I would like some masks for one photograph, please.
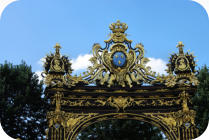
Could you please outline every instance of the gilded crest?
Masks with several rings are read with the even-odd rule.
[[[195,68],[196,64],[195,63],[193,54],[185,53],[184,52],[183,48],[184,46],[182,42],[179,42],[177,46],[178,49],[179,47],[179,53],[175,53],[171,55],[170,60],[168,65],[167,63],[168,68],[167,71],[169,75],[165,76],[158,76],[154,81],[153,79],[152,84],[159,82],[164,84],[169,87],[173,87],[177,85],[184,86],[188,86],[193,85],[195,86],[199,84],[197,77],[194,76],[196,71]]]
[[[89,82],[96,81],[96,84],[103,85],[107,85],[108,87],[115,86],[120,86],[125,87],[127,86],[132,87],[135,85],[141,85],[144,83],[150,83],[156,74],[150,71],[150,67],[146,67],[146,63],[149,61],[148,58],[144,57],[144,47],[141,43],[136,45],[134,49],[130,46],[132,41],[126,38],[125,30],[129,27],[124,23],[120,23],[122,22],[118,21],[110,25],[110,30],[111,28],[112,32],[110,39],[105,41],[107,47],[103,48],[98,44],[94,44],[92,51],[94,56],[90,60],[93,65],[89,67],[87,72],[85,73],[84,78],[88,80]]]
[[[62,60],[57,58],[55,58],[51,61],[51,65],[50,69],[55,72],[64,72],[64,64]]]
[[[92,64],[84,74],[83,76],[72,76],[71,63],[67,57],[60,54],[60,45],[56,44],[55,49],[55,53],[46,56],[46,61],[44,65],[45,70],[43,73],[45,76],[44,81],[46,85],[45,91],[46,99],[49,99],[50,106],[47,114],[48,126],[46,130],[46,138],[50,140],[75,140],[79,133],[88,126],[99,121],[114,119],[132,119],[147,122],[159,128],[166,135],[167,139],[174,140],[183,140],[192,139],[198,136],[198,130],[195,123],[195,113],[191,100],[196,91],[196,86],[198,82],[195,71],[195,65],[194,56],[188,53],[184,53],[183,48],[183,43],[179,42],[177,46],[180,51],[171,55],[167,71],[169,75],[160,75],[156,76],[145,64],[150,60],[144,56],[144,47],[141,43],[132,48],[132,41],[127,39],[125,31],[129,28],[125,23],[118,21],[109,26],[112,31],[110,38],[105,41],[106,45],[104,48],[98,44],[94,44],[92,49],[93,57],[89,58]]]
[[[188,60],[185,56],[181,56],[177,58],[175,63],[176,67],[176,70],[181,71],[185,71],[189,69],[189,64]]]
[[[68,57],[63,55],[62,57],[60,54],[60,50],[61,46],[57,43],[54,48],[55,48],[55,52],[54,54],[50,53],[52,54],[46,56],[46,61],[44,65],[45,70],[42,74],[43,78],[44,76],[44,81],[48,88],[49,87],[67,87],[69,88],[76,85],[77,83],[81,83],[84,84],[85,82],[81,77],[73,76],[69,75],[72,73],[71,63],[68,58]]]

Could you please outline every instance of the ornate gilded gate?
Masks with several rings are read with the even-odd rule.
[[[156,75],[146,64],[149,60],[144,55],[144,46],[138,43],[133,49],[132,41],[127,39],[125,31],[129,27],[124,23],[118,21],[109,25],[112,32],[109,40],[105,40],[106,46],[102,47],[98,44],[94,44],[92,52],[94,56],[89,60],[93,63],[83,75],[77,76],[72,76],[71,64],[66,56],[60,54],[60,45],[56,44],[55,48],[56,50],[54,54],[50,54],[46,56],[46,61],[44,65],[45,70],[43,74],[46,86],[45,94],[50,100],[51,105],[47,115],[49,127],[47,130],[47,139],[52,140],[74,140],[80,131],[92,124],[99,121],[114,119],[129,119],[138,120],[150,123],[162,130],[169,140],[184,140],[194,138],[198,136],[198,130],[196,129],[194,120],[195,116],[195,112],[192,108],[191,97],[194,95],[198,81],[195,75],[195,65],[194,56],[188,53],[184,53],[182,41],[177,45],[179,52],[171,55],[170,60],[167,66],[167,75]]]

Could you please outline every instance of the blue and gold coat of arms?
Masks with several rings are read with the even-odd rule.
[[[89,72],[88,70],[86,74],[85,72],[84,79],[86,76],[86,80],[91,81],[98,81],[102,85],[106,84],[108,87],[113,86],[120,86],[124,87],[127,86],[131,87],[134,85],[141,85],[143,82],[148,83],[152,80],[155,74],[155,73],[151,72],[149,67],[146,67],[145,64],[149,61],[148,58],[144,58],[144,48],[142,44],[137,44],[134,49],[130,46],[132,41],[127,39],[126,36],[125,31],[126,31],[128,27],[125,23],[120,23],[122,22],[118,21],[117,22],[110,25],[110,29],[111,29],[113,33],[111,35],[110,39],[105,41],[107,47],[103,48],[98,44],[94,44],[92,52],[93,52],[93,57],[89,60],[92,62],[93,66],[89,67]]]

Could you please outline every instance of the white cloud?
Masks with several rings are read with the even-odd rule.
[[[91,63],[89,60],[92,56],[92,54],[83,54],[85,55],[80,55],[76,58],[71,60],[72,64],[72,67],[75,73],[78,72],[82,71],[86,71],[89,65],[90,67]],[[166,73],[165,69],[167,68],[166,64],[167,62],[159,58],[151,58],[153,57],[149,58],[150,61],[148,62],[146,66],[150,66],[152,71],[158,73],[162,74],[166,74]],[[39,65],[43,66],[44,62],[45,62],[45,58],[41,58],[38,62]],[[43,80],[42,75],[41,77],[41,72],[43,72],[39,70],[39,71],[34,72],[39,76],[39,80]]]
[[[149,58],[150,61],[147,63],[147,66],[150,66],[152,71],[158,73],[162,74],[166,74],[165,68],[166,69],[167,68],[166,64],[167,62],[159,58]]]
[[[85,54],[83,55],[79,55],[77,58],[73,59],[72,59],[71,63],[72,61],[72,68],[74,71],[74,73],[78,72],[79,73],[82,71],[86,71],[89,65],[90,67],[91,63],[89,60],[92,56],[91,54]],[[44,57],[42,58],[37,62],[39,66],[40,64],[41,68],[46,61],[46,58]],[[39,78],[39,80],[43,80],[43,77],[41,75],[42,71],[40,70],[39,70],[35,72],[38,76]]]
[[[2,15],[2,14],[5,8],[10,4],[16,1],[19,1],[17,0],[0,0],[0,20]]]
[[[76,59],[72,59],[72,67],[74,71],[86,70],[88,66],[92,65],[91,64],[89,60],[92,56],[91,54],[85,54],[83,55],[79,55]],[[150,61],[147,64],[147,66],[150,66],[152,71],[153,71],[157,73],[163,74],[167,74],[166,73],[165,69],[167,68],[166,65],[167,62],[159,58],[149,58]]]
[[[74,71],[87,69],[87,67],[91,65],[91,62],[88,60],[93,56],[90,54],[87,54],[83,55],[79,55],[76,59],[72,59],[71,63],[72,61],[72,68]]]
[[[40,59],[37,63],[41,66],[43,66],[46,61],[46,58],[44,57]]]
[[[39,81],[43,80],[43,77],[41,75],[42,71],[36,71],[35,74],[37,74]]]

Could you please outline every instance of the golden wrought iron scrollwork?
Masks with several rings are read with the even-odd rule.
[[[116,23],[112,23],[109,27],[112,32],[109,39],[105,41],[106,45],[103,49],[99,44],[94,44],[92,51],[93,56],[90,60],[92,64],[84,74],[77,77],[71,75],[72,71],[71,64],[68,57],[60,54],[60,45],[56,44],[55,49],[55,53],[46,56],[46,61],[44,65],[45,70],[43,74],[46,87],[45,91],[46,97],[50,99],[50,109],[47,114],[49,127],[46,131],[47,140],[75,140],[78,133],[90,125],[97,122],[112,119],[130,119],[142,121],[150,123],[154,125],[164,132],[168,139],[173,140],[185,140],[194,138],[198,136],[198,130],[195,125],[195,112],[192,107],[191,99],[195,92],[198,81],[196,76],[194,56],[188,53],[184,53],[182,41],[177,45],[179,52],[171,55],[167,71],[168,75],[156,75],[146,64],[149,60],[144,55],[144,47],[141,43],[132,48],[131,41],[126,38],[127,34],[125,32],[128,28],[127,24],[117,21]]]
[[[165,76],[165,75],[160,76],[160,75],[156,77],[156,79],[151,82],[153,84],[160,83],[164,84],[169,87],[173,87],[177,85],[182,86],[197,86],[199,82],[198,81],[197,77],[195,75],[196,72],[195,67],[196,65],[194,59],[194,54],[184,53],[183,48],[184,46],[182,42],[179,42],[177,46],[178,49],[179,47],[179,51],[178,55],[177,53],[172,54],[169,62],[171,63],[167,64],[168,68],[167,71],[169,75]]]
[[[73,133],[73,129],[77,126],[75,125],[78,124],[83,121],[94,116],[99,113],[72,113],[66,112],[61,109],[63,97],[64,96],[63,93],[59,92],[57,92],[53,97],[51,104],[55,104],[55,110],[53,111],[49,111],[47,114],[48,124],[49,122],[49,127],[46,131],[46,133],[47,139],[58,140],[63,140],[67,139],[67,137]]]
[[[96,81],[96,84],[103,85],[107,85],[108,87],[115,86],[120,86],[124,87],[128,86],[131,87],[135,85],[141,85],[144,83],[150,83],[155,76],[154,72],[150,71],[150,67],[146,67],[146,63],[150,60],[144,56],[144,47],[141,43],[136,45],[134,49],[130,46],[132,41],[126,38],[125,30],[129,27],[124,23],[120,23],[122,22],[118,21],[110,25],[110,30],[111,28],[112,32],[110,39],[105,41],[107,47],[103,48],[98,44],[94,44],[92,51],[93,52],[93,56],[90,60],[93,65],[89,67],[87,72],[85,73],[84,78],[90,82]]]
[[[120,111],[125,112],[127,107],[137,107],[154,106],[152,107],[161,106],[172,106],[179,105],[180,103],[180,99],[176,98],[158,97],[146,98],[138,97],[124,96],[126,97],[121,96],[115,97],[117,96],[111,96],[107,97],[103,96],[99,96],[95,98],[94,98],[90,96],[81,96],[83,97],[69,96],[71,97],[66,97],[66,98],[62,100],[61,105],[65,106],[76,107],[74,106],[81,107],[107,107],[109,106],[117,109],[115,110],[118,112]],[[55,104],[55,102],[52,103]]]
[[[43,78],[44,76],[44,81],[47,87],[67,87],[69,88],[74,86],[79,83],[81,83],[85,84],[86,82],[87,81],[83,80],[81,76],[77,77],[78,76],[71,76],[72,71],[71,65],[72,65],[67,56],[63,55],[62,57],[60,54],[60,52],[61,46],[57,43],[54,48],[55,48],[55,54],[53,54],[47,55],[45,59],[46,61],[44,64],[45,71],[42,74]]]
[[[60,112],[56,112],[52,111],[47,113],[47,118],[49,121],[49,128],[47,131],[47,135],[48,139],[57,140],[63,140],[68,139],[69,136],[73,133],[75,128],[76,128],[78,124],[88,119],[93,117],[94,116],[98,114],[96,113],[74,113]]]

